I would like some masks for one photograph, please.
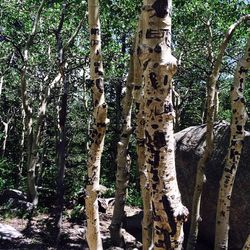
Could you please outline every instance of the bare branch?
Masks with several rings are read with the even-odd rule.
[[[42,1],[37,12],[37,14],[33,25],[32,32],[30,34],[26,43],[26,49],[28,49],[33,42],[35,34],[36,34],[38,26],[38,22],[39,22],[42,10],[44,6],[46,0],[42,0]]]
[[[67,42],[64,46],[63,48],[64,52],[74,43],[75,38],[79,32],[83,24],[83,19],[81,20],[80,21],[75,31]]]
[[[219,74],[219,73],[222,63],[222,59],[225,53],[225,51],[230,40],[234,32],[239,25],[243,22],[250,20],[250,14],[243,16],[236,22],[230,26],[224,37],[223,41],[220,46],[219,52],[215,62],[215,65],[213,69],[212,74],[217,81]]]

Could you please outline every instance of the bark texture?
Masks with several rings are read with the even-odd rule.
[[[134,59],[134,90],[133,94],[135,102],[136,110],[136,142],[137,160],[137,164],[139,175],[140,181],[141,195],[143,203],[143,209],[142,232],[142,237],[143,249],[146,250],[150,249],[152,245],[152,208],[150,194],[149,176],[147,168],[145,162],[145,128],[144,105],[144,90],[143,92],[144,86],[142,76],[142,69],[139,63],[138,57],[141,50],[135,49],[134,54],[135,54]],[[135,48],[137,48],[140,46],[141,42],[140,32],[142,24],[142,20],[140,17],[136,39]]]
[[[105,102],[104,92],[103,69],[101,51],[100,21],[99,16],[99,0],[88,0],[88,15],[90,34],[90,75],[93,87],[93,98],[94,112],[93,110],[94,123],[90,138],[91,142],[87,164],[88,172],[88,183],[86,189],[86,203],[87,229],[87,240],[90,250],[103,249],[102,244],[99,226],[98,200],[100,173],[100,163],[102,154],[107,123],[107,105]]]
[[[216,220],[215,241],[215,250],[221,250],[228,249],[229,216],[230,212],[232,190],[241,155],[245,134],[245,129],[244,129],[247,118],[246,108],[245,103],[245,99],[243,94],[244,90],[244,84],[247,74],[247,72],[250,67],[250,38],[249,38],[245,54],[242,59],[238,62],[234,78],[234,82],[231,91],[231,102],[232,118],[230,128],[231,132],[230,139],[230,143],[223,173],[220,183],[220,187],[217,206]]]
[[[176,177],[173,126],[174,112],[172,102],[172,78],[176,71],[177,65],[176,59],[171,54],[171,19],[172,1],[149,0],[144,2],[142,10],[142,30],[140,31],[141,43],[138,48],[141,65],[143,69],[143,75],[145,83],[144,91],[145,133],[146,144],[145,155],[147,168],[148,168],[151,192],[151,198],[153,213],[153,249],[181,249],[183,240],[183,223],[187,216],[188,212],[181,202],[181,196],[178,187]]]
[[[122,112],[122,127],[121,132],[120,139],[117,145],[117,159],[116,157],[117,164],[116,183],[115,202],[112,220],[110,228],[111,239],[114,245],[124,247],[124,239],[122,233],[122,223],[124,219],[125,214],[125,210],[124,210],[127,193],[127,190],[129,182],[129,174],[130,170],[131,160],[130,156],[128,152],[128,148],[130,136],[132,132],[131,121],[131,112],[133,100],[133,95],[132,97],[133,89],[133,76],[134,72],[133,61],[133,53],[130,60],[130,67],[128,76],[126,84],[122,92],[123,98],[121,104]]]
[[[192,211],[191,218],[191,224],[190,231],[188,239],[187,250],[195,249],[198,233],[198,226],[201,219],[200,212],[201,196],[203,188],[206,178],[204,173],[205,169],[205,166],[209,159],[212,153],[214,140],[213,129],[214,120],[216,115],[216,108],[218,105],[216,95],[217,95],[216,86],[218,80],[224,54],[228,44],[236,28],[243,22],[249,19],[250,15],[247,15],[242,17],[235,23],[231,25],[226,33],[222,42],[219,49],[219,52],[216,58],[214,66],[208,80],[207,85],[207,105],[206,112],[207,110],[206,119],[206,129],[207,127],[206,136],[206,141],[204,153],[200,159],[198,163],[195,188],[193,199]]]

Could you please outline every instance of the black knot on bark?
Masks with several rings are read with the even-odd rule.
[[[100,93],[104,93],[104,85],[102,80],[100,79],[96,79],[96,86],[98,90]]]
[[[154,136],[154,144],[156,148],[160,148],[166,146],[166,144],[165,133],[160,131],[155,131]]]
[[[157,89],[158,83],[157,79],[157,75],[153,72],[152,71],[149,75],[152,86],[154,89]]]
[[[156,0],[152,6],[153,9],[155,10],[156,14],[157,17],[164,18],[168,13],[168,1],[164,0]]]
[[[164,104],[164,113],[168,114],[169,113],[173,112],[173,105],[170,103],[166,104]]]
[[[161,53],[162,50],[160,45],[158,43],[154,49],[155,52],[157,53]]]

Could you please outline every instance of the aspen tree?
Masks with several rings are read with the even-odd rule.
[[[228,249],[228,242],[229,220],[231,202],[231,198],[233,186],[235,178],[241,155],[242,148],[244,143],[245,131],[244,127],[247,120],[247,117],[244,94],[244,83],[246,79],[248,71],[250,67],[250,36],[247,44],[245,55],[238,62],[235,74],[234,79],[233,85],[231,89],[231,103],[232,117],[230,127],[230,133],[231,131],[228,153],[226,157],[225,165],[222,177],[220,181],[220,186],[217,207],[216,219],[215,242],[215,250]]]
[[[128,152],[128,148],[130,136],[132,132],[131,121],[131,113],[133,101],[133,95],[132,97],[133,89],[134,72],[133,59],[133,52],[130,59],[130,66],[126,84],[122,91],[123,98],[121,104],[122,112],[122,119],[121,117],[122,125],[120,139],[117,145],[117,156],[116,160],[117,162],[116,185],[115,198],[115,202],[112,220],[110,227],[111,241],[112,239],[113,244],[120,246],[124,246],[124,241],[121,230],[122,226],[122,222],[125,216],[125,210],[124,210],[126,198],[127,190],[129,182],[129,174],[130,170],[131,160],[130,156]]]
[[[70,38],[65,42],[63,41],[62,32],[63,24],[64,24],[67,5],[64,2],[62,5],[61,17],[57,29],[54,31],[56,39],[57,49],[57,60],[58,70],[61,76],[60,80],[59,85],[61,89],[57,107],[58,115],[58,134],[59,140],[57,149],[57,163],[58,167],[57,186],[57,196],[55,216],[55,237],[57,245],[60,239],[61,227],[62,220],[63,216],[65,183],[64,185],[65,165],[65,159],[67,151],[66,123],[67,118],[68,100],[69,77],[66,72],[67,72],[68,63],[65,54],[69,48],[73,43],[83,24],[83,20],[80,21],[76,29],[72,34]]]
[[[139,175],[140,180],[141,196],[143,204],[143,209],[142,232],[142,237],[143,249],[146,250],[150,249],[152,245],[152,208],[150,198],[151,191],[150,193],[149,177],[147,168],[145,162],[145,128],[144,105],[144,90],[143,92],[144,86],[142,76],[142,68],[138,58],[140,50],[135,49],[134,52],[134,89],[133,94],[136,110],[136,142],[137,160],[137,164]],[[141,37],[142,19],[140,15],[136,36],[135,43],[135,48],[139,47],[141,43]]]
[[[195,249],[196,244],[199,230],[198,227],[201,220],[200,210],[201,198],[203,186],[206,180],[205,173],[205,167],[212,153],[213,149],[214,136],[213,133],[213,128],[216,110],[216,86],[219,76],[220,71],[222,64],[222,60],[226,50],[228,44],[234,32],[239,25],[250,18],[250,14],[245,16],[241,17],[238,21],[231,25],[225,34],[224,38],[220,46],[219,51],[215,60],[214,66],[208,79],[207,84],[207,105],[206,112],[207,110],[206,121],[206,142],[204,152],[197,165],[197,169],[193,199],[192,206],[191,222],[189,235],[187,245],[187,250]]]
[[[141,42],[138,47],[140,60],[143,70],[143,75],[145,84],[144,91],[145,136],[145,152],[146,164],[148,169],[151,192],[151,198],[153,213],[153,247],[155,250],[160,249],[181,249],[184,237],[183,232],[183,223],[186,219],[188,212],[186,207],[182,204],[176,176],[173,127],[174,112],[172,102],[172,78],[176,71],[177,65],[176,59],[171,55],[171,21],[172,1],[150,0],[145,0],[142,10],[142,28],[140,32]]]
[[[99,184],[100,176],[100,163],[103,150],[106,127],[108,122],[107,115],[107,105],[105,102],[104,90],[103,69],[101,50],[101,37],[99,11],[99,0],[88,0],[88,16],[90,35],[90,76],[93,88],[93,103],[94,107],[93,114],[94,122],[92,132],[90,137],[91,143],[89,151],[87,166],[88,172],[88,181],[86,189],[86,200],[87,232],[87,240],[90,250],[99,250],[103,249],[102,244],[99,226],[98,201]]]
[[[21,70],[20,76],[21,82],[21,93],[22,105],[25,115],[25,125],[28,133],[27,140],[27,171],[28,193],[29,199],[35,207],[38,202],[38,195],[35,178],[36,176],[36,164],[38,160],[38,155],[37,151],[39,143],[41,123],[37,122],[36,128],[34,132],[33,115],[33,111],[28,100],[27,91],[27,83],[26,81],[28,65],[30,57],[30,48],[33,43],[35,36],[37,32],[39,22],[41,15],[45,2],[45,0],[43,0],[40,5],[37,12],[31,32],[26,42],[24,47],[23,64],[24,64]],[[44,110],[42,106],[42,109],[39,109],[39,114],[43,114]]]

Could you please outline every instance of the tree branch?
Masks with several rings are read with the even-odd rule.
[[[38,23],[40,19],[41,13],[44,6],[46,0],[42,0],[42,1],[37,12],[37,13],[32,29],[32,31],[29,36],[25,46],[27,50],[28,48],[29,50],[30,45],[33,43],[34,37],[36,33],[38,27]]]
[[[64,46],[63,48],[64,52],[74,43],[75,38],[79,32],[83,24],[83,19],[81,19],[75,31],[67,42]]]
[[[222,63],[222,59],[225,53],[225,51],[230,40],[234,32],[239,25],[243,22],[250,20],[250,14],[247,15],[243,16],[242,16],[238,21],[231,25],[225,35],[222,43],[221,43],[218,55],[215,61],[215,65],[212,71],[212,74],[217,81],[219,73]]]

